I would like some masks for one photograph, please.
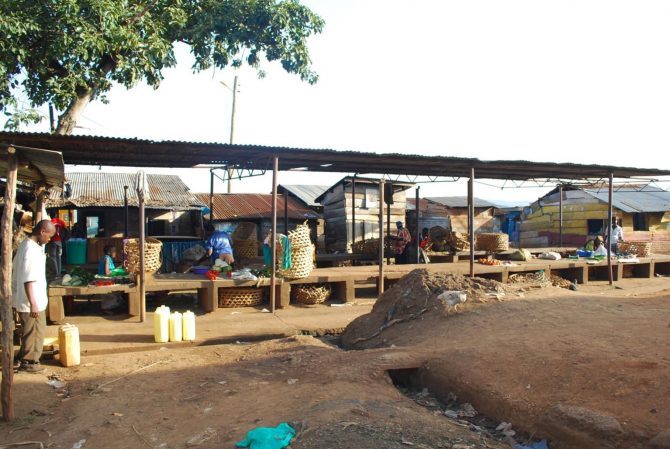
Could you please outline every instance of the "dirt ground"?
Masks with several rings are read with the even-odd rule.
[[[396,300],[391,308],[380,299],[371,313],[358,319],[344,332],[343,341],[351,347],[364,348],[396,346],[430,352],[431,356],[417,373],[420,384],[443,398],[451,392],[473,404],[477,410],[495,419],[513,422],[516,428],[554,441],[551,447],[578,448],[643,448],[659,433],[670,429],[670,292],[668,279],[625,280],[615,289],[601,284],[574,291],[552,287],[507,295],[500,301],[466,305],[461,313],[425,313],[415,319],[402,322],[387,328],[378,336],[362,341],[390,317],[389,310],[396,312],[401,302]],[[644,293],[655,289],[661,291],[654,294]]]
[[[495,422],[506,421],[534,439],[549,436],[551,448],[640,448],[670,424],[670,292],[670,279],[624,280],[616,290],[597,283],[574,292],[556,288],[537,289],[466,305],[460,311],[436,314],[425,313],[415,319],[393,325],[361,345],[370,349],[345,351],[314,338],[299,336],[253,344],[231,344],[196,347],[161,346],[153,351],[84,356],[80,367],[67,369],[52,363],[46,375],[18,374],[15,378],[16,422],[0,425],[0,444],[38,441],[51,448],[232,448],[251,428],[289,422],[299,430],[292,448],[440,448],[463,449],[510,447],[471,430],[472,426],[445,416],[439,410],[426,408],[401,393],[391,382],[386,370],[406,370],[416,374],[417,381],[443,400],[452,392]],[[377,323],[372,315],[355,320],[344,337],[368,336],[372,327],[359,325],[366,321]],[[50,376],[67,384],[56,389],[46,383]]]

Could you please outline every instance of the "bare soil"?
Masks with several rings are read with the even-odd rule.
[[[670,286],[670,279],[626,280],[616,289],[599,284],[582,287],[576,292],[552,287],[516,286],[504,288],[492,281],[480,281],[475,285],[464,285],[462,279],[450,279],[446,285],[434,277],[425,282],[410,277],[402,280],[374,305],[373,312],[352,322],[342,339],[356,350],[346,351],[311,337],[299,336],[259,343],[184,347],[156,345],[157,350],[83,357],[81,367],[65,369],[52,362],[46,375],[17,374],[15,378],[16,422],[0,424],[0,444],[40,440],[46,447],[70,449],[83,439],[82,448],[232,448],[251,428],[289,422],[299,430],[292,448],[441,448],[464,449],[509,447],[432,408],[426,408],[401,393],[392,383],[386,371],[406,369],[415,374],[417,382],[445,401],[455,393],[461,402],[468,402],[495,422],[508,421],[527,438],[549,437],[551,448],[642,448],[670,422],[670,290],[651,294]],[[443,287],[469,290],[470,298],[457,313],[434,299]],[[65,388],[53,388],[46,383],[50,376],[66,383]],[[401,319],[369,339],[390,317]]]
[[[670,293],[667,289],[659,294],[638,296],[637,281],[624,281],[618,289],[602,286],[592,294],[556,288],[510,290],[501,301],[468,301],[461,313],[446,312],[436,298],[440,291],[440,278],[418,270],[402,280],[376,303],[371,314],[360,317],[349,326],[341,338],[346,347],[359,349],[395,346],[408,350],[415,348],[431,354],[417,374],[423,386],[445,398],[451,391],[474,405],[476,409],[497,420],[513,422],[515,427],[539,437],[547,437],[555,444],[550,447],[573,448],[643,448],[655,436],[670,427]],[[368,338],[391,320],[400,316],[414,317],[386,328],[377,336]],[[444,283],[445,290],[457,287],[452,280]],[[426,308],[427,312],[415,317],[415,312]],[[407,295],[407,291],[420,292],[424,295]],[[655,283],[668,281],[646,280]]]

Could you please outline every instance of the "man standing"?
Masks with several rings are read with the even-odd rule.
[[[13,262],[12,283],[13,305],[19,315],[22,328],[21,346],[16,360],[20,362],[19,371],[31,373],[39,373],[45,371],[39,361],[42,354],[44,338],[46,327],[46,310],[48,303],[46,273],[45,274],[46,258],[44,247],[55,234],[55,227],[50,220],[41,220],[34,228],[32,234],[19,245]]]
[[[65,235],[67,228],[65,222],[58,217],[54,217],[51,221],[55,228],[55,233],[52,239],[46,246],[50,264],[55,277],[59,277],[62,273],[62,263],[63,243],[65,239]]]
[[[396,221],[397,230],[397,234],[393,237],[396,256],[396,264],[404,264],[408,263],[407,258],[407,246],[412,240],[410,232],[405,228],[402,221]]]
[[[624,241],[624,239],[622,227],[617,224],[617,218],[612,216],[611,233],[611,237],[609,242],[612,254],[617,254],[618,250],[618,244],[620,241]]]

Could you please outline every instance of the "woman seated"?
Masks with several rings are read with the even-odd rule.
[[[115,246],[111,245],[104,246],[104,257],[100,260],[98,270],[98,274],[104,276],[111,276],[112,272],[115,268],[114,259],[117,255],[117,251]]]

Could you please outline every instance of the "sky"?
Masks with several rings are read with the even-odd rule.
[[[580,0],[550,1],[532,0],[414,1],[382,0],[302,0],[325,20],[325,30],[309,42],[314,67],[321,79],[312,86],[284,72],[278,64],[265,63],[267,77],[261,80],[248,68],[192,73],[188,47],[177,47],[178,67],[165,71],[165,79],[157,91],[142,84],[128,91],[118,86],[109,93],[109,105],[96,102],[88,106],[76,134],[215,142],[228,142],[232,94],[229,88],[236,72],[239,77],[234,143],[380,152],[559,162],[586,163],[670,169],[670,2],[649,0],[644,2]],[[501,190],[493,180],[475,184],[475,196],[505,203],[529,203],[549,189],[530,188]],[[342,174],[280,172],[279,183],[332,185]],[[209,176],[205,170],[146,170],[152,173],[178,173],[193,191],[209,191]],[[465,182],[422,185],[421,196],[466,195]],[[270,192],[271,182],[267,176],[233,182],[233,192]],[[94,170],[98,167],[67,167],[71,171]],[[49,131],[46,122],[29,130]],[[225,192],[225,185],[217,182],[216,192]]]

